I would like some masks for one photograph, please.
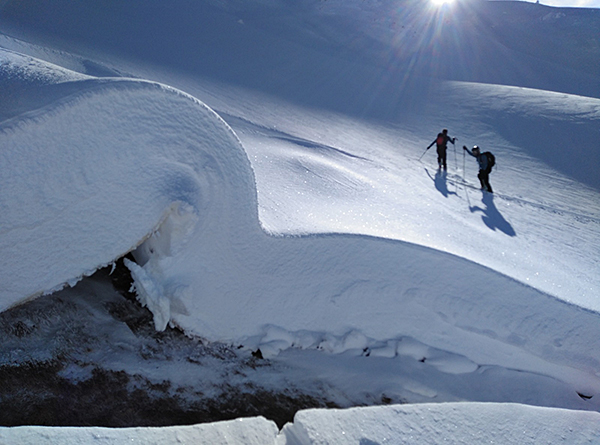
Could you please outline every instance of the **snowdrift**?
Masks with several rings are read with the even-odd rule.
[[[239,444],[252,445],[368,444],[383,443],[456,444],[494,442],[519,445],[546,443],[553,443],[557,438],[571,444],[591,443],[600,440],[600,413],[533,407],[515,404],[449,403],[442,404],[402,405],[383,407],[357,408],[345,410],[306,410],[297,413],[293,423],[287,424],[280,433],[275,424],[263,418],[252,418],[201,425],[161,428],[127,428],[118,430],[105,428],[60,428],[34,427],[0,428],[0,440],[25,445],[61,444],[66,445],[87,442],[100,442],[107,445],[120,444],[126,441],[154,444],[186,443],[218,445]]]
[[[600,414],[524,406],[516,404],[449,403],[406,406],[356,408],[345,410],[308,410],[297,413],[292,424],[286,425],[282,432],[286,439],[286,444],[303,445],[321,443],[327,444],[342,443],[354,444],[385,443],[415,443],[436,445],[442,443],[453,443],[457,444],[474,443],[535,444],[544,442],[551,443],[558,437],[567,442],[575,444],[592,442],[600,438],[600,430],[597,423],[600,418]]]
[[[2,310],[25,299],[61,288],[66,283],[70,284],[135,248],[171,214],[189,213],[188,218],[215,224],[234,219],[218,213],[228,211],[223,205],[234,205],[237,214],[246,216],[248,222],[237,226],[258,231],[254,185],[251,168],[239,142],[227,125],[210,109],[188,95],[159,84],[134,80],[112,79],[97,80],[80,76],[12,53],[2,52],[1,81],[6,81],[17,99],[3,102],[5,116],[16,115],[1,123],[2,164],[2,213],[0,220],[1,281],[0,306]],[[231,236],[236,236],[237,228],[231,228]],[[227,176],[220,169],[227,169]]]
[[[498,366],[538,373],[566,382],[575,389],[565,402],[572,407],[598,405],[598,396],[585,403],[576,392],[589,398],[600,392],[600,351],[589,348],[600,335],[597,314],[568,304],[467,260],[412,244],[357,235],[274,237],[262,231],[258,220],[256,190],[252,169],[238,138],[214,112],[194,98],[161,84],[133,80],[78,78],[44,74],[49,67],[26,57],[4,52],[1,74],[24,92],[36,87],[36,100],[22,105],[1,127],[3,178],[0,250],[4,253],[0,270],[0,309],[57,289],[132,251],[136,261],[128,261],[140,299],[153,312],[156,329],[161,330],[171,323],[201,337],[237,344],[269,356],[289,348],[314,348],[336,353],[394,356],[407,353],[407,339],[416,338],[425,349],[416,352],[445,372],[466,373]],[[56,98],[57,85],[69,93]]]
[[[116,429],[93,427],[78,428],[36,427],[0,428],[0,441],[7,443],[18,443],[22,445],[66,445],[82,443],[101,443],[106,445],[130,443],[143,443],[148,445],[181,444],[232,445],[244,444],[249,445],[261,445],[274,444],[278,431],[276,424],[263,418],[245,418],[211,424],[204,424],[189,426],[154,428],[126,428]]]

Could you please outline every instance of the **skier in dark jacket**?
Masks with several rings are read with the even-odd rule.
[[[480,180],[481,188],[493,194],[492,188],[489,182],[489,176],[492,167],[486,154],[481,152],[479,146],[474,146],[471,152],[466,146],[462,148],[472,156],[476,158],[479,165],[479,169],[478,178]]]
[[[435,140],[427,147],[427,150],[435,144],[437,149],[438,159],[438,165],[440,169],[442,168],[447,171],[447,164],[446,160],[447,156],[447,143],[450,142],[454,145],[456,138],[452,138],[448,136],[448,129],[443,129],[442,133],[439,133]]]

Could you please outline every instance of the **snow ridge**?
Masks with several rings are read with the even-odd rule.
[[[406,354],[404,338],[418,339],[427,351],[447,351],[439,366],[451,372],[472,371],[483,365],[496,365],[547,375],[569,383],[586,395],[600,392],[600,378],[594,373],[600,364],[600,353],[592,350],[585,358],[577,354],[600,336],[597,315],[568,304],[472,262],[428,248],[397,241],[358,235],[330,235],[295,237],[274,237],[261,230],[253,171],[238,138],[216,114],[193,97],[160,84],[142,81],[105,79],[101,82],[83,82],[81,91],[45,105],[44,112],[17,116],[4,125],[2,134],[4,171],[2,201],[7,211],[1,217],[0,248],[3,252],[0,301],[3,309],[36,295],[52,292],[133,250],[137,264],[129,262],[140,300],[153,312],[156,328],[162,330],[170,323],[206,339],[237,344],[271,355],[292,347],[322,349],[337,354],[349,351],[387,355]],[[46,178],[32,184],[30,177]],[[426,353],[426,358],[436,359],[436,353]]]
[[[4,211],[0,217],[0,248],[3,252],[1,268],[0,311],[33,296],[55,291],[108,264],[135,248],[156,231],[175,203],[198,212],[208,212],[210,193],[200,191],[207,183],[205,170],[214,170],[224,161],[232,173],[229,182],[219,182],[218,187],[224,195],[228,189],[239,189],[228,202],[245,209],[243,215],[256,215],[256,200],[252,171],[241,145],[229,127],[210,109],[191,96],[160,84],[136,80],[113,79],[68,81],[67,94],[58,98],[54,95],[57,80],[49,77],[40,82],[39,68],[37,75],[21,76],[13,63],[15,57],[3,52],[1,56],[11,58],[11,63],[3,63],[3,77],[14,77],[20,89],[48,99],[40,108],[40,100],[26,105],[27,110],[2,123],[0,137],[4,149],[0,155],[5,168],[0,175],[4,185],[0,199]],[[256,216],[246,226],[258,225]],[[44,179],[32,184],[32,177]]]

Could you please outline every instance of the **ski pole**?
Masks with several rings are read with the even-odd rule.
[[[458,165],[457,161],[456,148],[455,144],[453,141],[453,146],[455,157],[455,167],[457,171],[458,169]],[[458,139],[459,138],[455,138],[454,141],[456,142]]]
[[[463,185],[466,197],[467,197],[468,205],[470,209],[471,207],[470,200],[466,184],[466,177],[465,166],[466,160],[465,162],[466,156],[464,148],[463,151],[463,183],[466,185]]]
[[[463,182],[466,182],[465,174],[466,176],[465,169],[465,160],[466,156],[464,148],[463,150]]]
[[[420,161],[427,151],[428,151],[429,147],[428,147],[418,160]]]

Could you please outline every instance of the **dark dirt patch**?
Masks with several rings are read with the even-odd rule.
[[[227,420],[243,417],[262,416],[276,422],[279,427],[293,420],[294,413],[300,409],[335,406],[315,389],[308,394],[286,382],[276,389],[261,387],[260,375],[281,376],[269,361],[231,345],[211,343],[199,338],[190,338],[178,329],[168,328],[163,332],[155,331],[151,312],[139,304],[131,291],[131,279],[125,266],[120,260],[114,269],[107,268],[84,280],[73,289],[37,299],[0,314],[0,425],[87,426],[121,427],[183,425]],[[114,371],[115,361],[121,359],[152,370],[152,380],[137,373],[133,375],[123,371]],[[175,385],[171,379],[175,365],[177,372],[192,369],[196,383]],[[101,293],[91,282],[104,284]],[[101,359],[108,356],[110,364],[104,365]],[[162,371],[164,380],[156,379]]]
[[[90,378],[79,382],[74,382],[60,376],[61,364],[55,362],[16,366],[0,366],[0,426],[36,425],[51,426],[93,426],[118,427],[183,425],[228,420],[243,417],[263,416],[276,422],[280,429],[286,422],[291,422],[296,411],[307,408],[332,406],[307,395],[268,392],[259,388],[249,388],[245,391],[238,387],[225,385],[221,394],[216,398],[204,399],[200,393],[192,399],[171,394],[171,383],[154,384],[137,377],[130,376],[123,372],[116,372],[95,368]]]

